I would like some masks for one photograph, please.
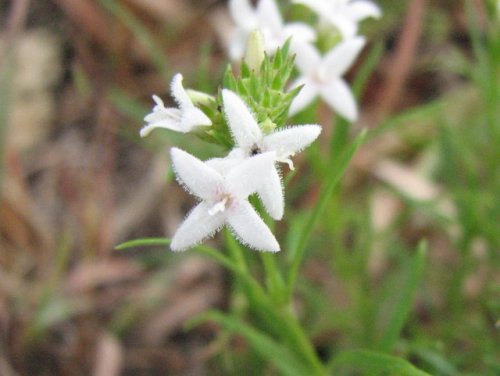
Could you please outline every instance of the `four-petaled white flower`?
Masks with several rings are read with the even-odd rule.
[[[362,20],[370,17],[377,18],[381,16],[380,8],[375,4],[370,1],[364,0],[293,0],[294,3],[299,3],[305,5],[318,14],[321,19],[337,28],[344,38],[351,38],[355,36],[358,30],[358,23]]]
[[[262,153],[274,152],[276,162],[287,162],[292,170],[293,164],[290,157],[305,148],[319,136],[322,128],[318,125],[304,125],[289,127],[274,131],[269,134],[264,134],[251,112],[241,98],[228,89],[224,89],[222,93],[224,112],[236,146],[226,159],[219,161],[220,169],[228,168],[232,165],[236,165],[246,158]],[[284,211],[283,187],[278,169],[273,165],[272,170],[259,172],[260,175],[265,175],[264,184],[257,188],[257,192],[267,212],[275,219],[281,219]],[[212,159],[213,164],[217,163]]]
[[[182,84],[183,76],[178,73],[173,78],[171,84],[171,93],[180,108],[165,108],[163,101],[158,96],[154,95],[153,98],[156,104],[152,112],[145,116],[144,120],[148,123],[142,128],[140,132],[141,137],[146,137],[154,128],[164,128],[179,132],[186,133],[199,126],[209,126],[213,123],[202,111],[193,104]]]
[[[315,31],[307,25],[302,23],[292,23],[284,24],[275,0],[259,0],[255,8],[251,4],[250,0],[230,0],[229,5],[230,13],[236,25],[236,28],[232,37],[229,48],[229,55],[234,60],[240,59],[243,56],[249,34],[257,29],[262,32],[266,51],[269,54],[273,54],[278,47],[284,44],[287,39],[292,37],[292,45],[297,41],[308,42],[312,42],[316,37]]]
[[[365,43],[364,37],[356,37],[344,41],[340,43],[324,56],[322,57],[316,48],[308,44],[298,44],[296,50],[296,64],[302,75],[290,86],[295,87],[304,85],[297,96],[293,100],[290,110],[290,114],[294,114],[303,109],[313,101],[315,97],[319,95],[330,107],[348,120],[353,121],[357,119],[358,113],[356,102],[352,93],[348,85],[342,78],[360,52]]]
[[[202,201],[192,210],[173,236],[170,247],[174,251],[181,251],[194,246],[217,231],[225,224],[229,226],[241,242],[257,250],[276,252],[280,250],[279,244],[270,230],[247,200],[248,196],[256,191],[265,181],[266,177],[274,167],[275,153],[266,153],[244,160],[224,175],[193,156],[177,148],[172,148],[171,153],[174,170],[178,180],[186,189]]]

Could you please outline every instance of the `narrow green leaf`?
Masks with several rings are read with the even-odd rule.
[[[200,245],[193,248],[193,250],[199,253],[210,257],[232,271],[241,276],[243,271],[241,267],[217,250],[213,248],[204,245]],[[172,240],[168,238],[142,238],[125,242],[115,246],[115,250],[120,250],[137,247],[146,246],[168,246]],[[243,278],[246,279],[249,284],[253,286],[256,282],[247,274],[243,273]]]
[[[140,20],[117,0],[100,0],[101,4],[118,19],[132,32],[134,36],[147,50],[157,70],[161,73],[165,80],[170,80],[170,73],[167,67],[168,67],[166,55],[163,50],[152,35]]]
[[[145,115],[150,111],[150,108],[141,103],[135,98],[129,94],[122,90],[118,88],[111,88],[107,94],[107,98],[118,108],[121,113],[127,116],[131,119],[139,123],[142,123]]]
[[[348,368],[353,370],[357,370],[363,372],[362,374],[369,375],[375,375],[379,373],[383,373],[383,375],[406,376],[431,376],[431,375],[417,368],[407,361],[397,357],[369,350],[354,350],[350,351],[345,351],[336,356],[330,364],[329,367],[332,375],[342,369]]]
[[[125,242],[120,244],[116,246],[115,247],[116,250],[121,250],[135,247],[146,246],[166,246],[170,244],[171,240],[168,238],[143,238],[139,239],[136,239]]]
[[[320,195],[319,200],[304,227],[301,234],[296,248],[291,250],[290,257],[292,262],[288,279],[288,296],[291,300],[294,285],[298,275],[298,271],[300,266],[310,237],[317,222],[326,208],[329,199],[333,191],[340,181],[348,166],[353,156],[365,139],[366,135],[366,130],[358,135],[354,141],[339,157],[336,164],[331,167],[330,172],[326,177]]]
[[[389,325],[380,343],[377,347],[380,351],[387,352],[391,352],[400,335],[402,329],[411,311],[414,301],[415,295],[423,274],[426,250],[427,250],[427,244],[425,241],[421,241],[417,248],[417,251],[409,266],[409,273],[407,278],[402,287],[402,291],[397,302],[395,307],[389,320]]]
[[[356,77],[352,84],[353,91],[356,97],[359,98],[363,89],[366,85],[366,83],[376,67],[384,53],[384,47],[385,47],[383,42],[377,42],[371,49],[367,57],[363,61],[363,63],[360,68],[357,72]]]
[[[213,321],[219,324],[225,329],[231,332],[239,334],[246,338],[249,344],[253,349],[257,353],[264,359],[277,368],[283,375],[292,376],[314,375],[313,370],[309,369],[306,365],[299,361],[297,357],[284,346],[277,342],[266,334],[236,319],[218,312],[209,312],[196,319],[197,323],[204,321]]]

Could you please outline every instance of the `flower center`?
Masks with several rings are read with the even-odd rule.
[[[208,214],[211,216],[224,212],[231,203],[232,199],[230,195],[229,194],[225,194],[208,210]]]
[[[250,149],[249,155],[252,156],[254,156],[260,154],[262,151],[258,145],[254,144]]]

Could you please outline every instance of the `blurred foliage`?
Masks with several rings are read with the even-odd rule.
[[[185,199],[177,195],[161,153],[174,144],[212,156],[213,147],[165,130],[151,140],[139,141],[138,133],[154,92],[166,97],[171,73],[182,70],[190,87],[216,93],[227,63],[222,49],[201,14],[218,11],[209,1],[167,2],[172,6],[151,12],[141,1],[103,0],[76,12],[69,6],[88,2],[35,2],[27,26],[55,28],[65,41],[65,76],[56,89],[58,106],[50,136],[26,154],[12,149],[6,140],[0,222],[0,375],[87,375],[106,363],[119,370],[113,374],[179,374],[204,371],[208,374],[303,374],[309,366],[320,374],[325,366],[332,374],[457,375],[500,375],[500,276],[500,147],[500,16],[495,2],[450,1],[428,2],[421,42],[394,112],[381,116],[378,112],[385,82],[395,67],[391,65],[409,2],[378,1],[384,12],[383,21],[366,21],[362,30],[372,42],[353,73],[355,92],[362,100],[362,125],[368,128],[365,137],[358,127],[333,118],[317,103],[293,122],[320,118],[326,137],[311,148],[295,174],[287,173],[287,216],[275,229],[284,250],[273,259],[243,250],[227,236],[227,246],[200,247],[195,251],[229,269],[230,276],[210,263],[194,261],[192,252],[181,255],[166,252],[164,239],[153,239],[154,248],[136,247],[113,251],[112,246],[126,239],[163,235],[184,213]],[[414,197],[404,176],[396,183],[377,175],[382,161],[394,161],[436,189],[431,198]],[[260,98],[250,105],[257,107],[267,97],[245,80],[245,67],[239,84],[228,70],[225,81]],[[16,103],[1,101],[0,128],[8,134],[7,115]],[[284,7],[293,19],[308,18],[298,7]],[[184,323],[202,313],[203,324],[185,329]],[[270,118],[282,126],[284,101]],[[115,31],[108,40],[99,33],[99,20],[105,20],[106,32]],[[15,80],[8,79],[3,94],[14,92]],[[259,275],[261,264],[267,272]]]

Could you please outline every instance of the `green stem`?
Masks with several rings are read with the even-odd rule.
[[[332,193],[337,186],[347,167],[354,154],[363,142],[366,136],[366,131],[363,131],[354,141],[350,146],[343,150],[339,157],[335,158],[335,164],[331,167],[330,171],[325,180],[325,183],[321,191],[319,201],[310,215],[301,233],[296,247],[292,251],[292,263],[289,274],[287,289],[288,287],[287,296],[289,303],[292,298],[293,290],[298,274],[299,269],[308,243],[313,231],[314,227],[325,210]]]

